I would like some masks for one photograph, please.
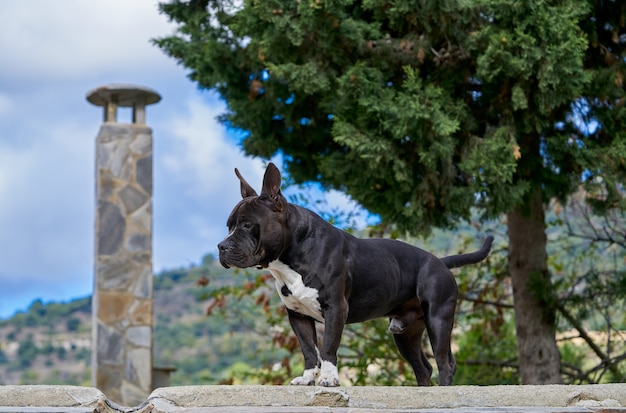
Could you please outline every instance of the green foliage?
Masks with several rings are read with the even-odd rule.
[[[488,385],[503,384],[520,384],[516,361],[517,343],[515,337],[515,326],[510,311],[506,318],[502,313],[498,314],[494,312],[487,314],[481,311],[481,316],[471,317],[469,328],[464,326],[465,333],[459,336],[457,343],[459,350],[456,356],[458,366],[454,384]]]
[[[572,99],[578,97],[590,79],[590,74],[584,71],[583,61],[588,42],[587,37],[578,25],[589,14],[588,5],[581,1],[537,2],[523,2],[487,0],[476,2],[484,6],[483,13],[487,20],[470,40],[470,51],[477,54],[477,66],[476,75],[487,85],[494,86],[507,81],[515,82],[509,86],[512,94],[511,107],[514,111],[525,111],[524,116],[533,116],[535,121],[526,120],[521,124],[527,127],[518,131],[521,133],[535,133],[543,130],[547,126],[540,119],[562,105],[569,105]]]
[[[474,177],[474,184],[478,195],[477,204],[486,208],[489,203],[494,211],[505,210],[527,193],[530,187],[528,182],[520,181],[514,182],[517,165],[516,152],[519,148],[516,143],[514,129],[508,126],[503,126],[487,130],[483,139],[474,138],[473,143],[466,158],[460,165],[461,170]],[[492,188],[504,187],[508,186],[509,192],[492,191]],[[490,213],[486,216],[493,217]]]
[[[37,371],[32,369],[27,369],[23,371],[21,379],[23,385],[24,384],[31,383],[37,381],[39,377]]]
[[[32,362],[38,354],[38,350],[33,340],[32,335],[28,335],[24,340],[19,343],[19,347],[17,353],[19,366],[22,368],[26,368],[30,367]]]
[[[17,328],[28,327],[38,327],[58,325],[60,320],[64,320],[64,318],[73,313],[91,314],[91,296],[79,299],[73,300],[67,303],[49,303],[45,304],[39,299],[34,300],[31,304],[27,312],[17,312],[11,319],[11,324]],[[0,327],[8,324],[8,320],[0,320]]]
[[[504,248],[506,236],[503,232],[502,223],[492,220],[482,231],[498,234],[489,259],[477,266],[470,266],[459,269],[456,275],[458,281],[461,300],[458,307],[455,340],[457,367],[454,384],[484,385],[499,384],[519,384],[520,380],[518,371],[517,348],[511,290],[507,259]],[[467,229],[451,239],[459,244],[459,249],[469,249],[476,237]]]
[[[159,286],[155,295],[166,297],[179,296],[178,302],[184,301],[188,302],[186,310],[178,306],[165,308],[157,304],[156,323],[154,333],[154,352],[155,364],[161,366],[174,366],[178,369],[171,376],[172,385],[234,383],[242,381],[249,382],[262,382],[261,377],[253,378],[251,372],[257,371],[266,365],[270,366],[280,362],[285,356],[285,352],[272,344],[271,325],[266,322],[264,310],[269,308],[270,292],[265,274],[242,271],[235,272],[222,268],[216,260],[205,255],[200,266],[164,272],[155,278],[155,285]],[[232,369],[233,365],[248,366],[249,375],[243,376],[240,369]],[[163,301],[172,302],[171,298]]]
[[[162,3],[159,9],[177,25],[179,33],[154,40],[155,44],[192,71],[190,77],[204,88],[216,89],[224,98],[229,108],[222,121],[247,132],[242,143],[247,153],[268,158],[280,150],[285,156],[286,169],[296,182],[317,181],[342,190],[385,221],[416,234],[432,226],[449,226],[468,216],[476,198],[491,218],[525,202],[524,197],[532,185],[541,184],[547,196],[567,196],[582,180],[582,170],[599,171],[613,192],[625,163],[615,156],[623,146],[623,106],[610,104],[625,96],[621,85],[625,70],[618,57],[624,45],[624,10],[610,2],[595,3],[578,0],[539,1],[481,0],[437,3],[389,2],[380,0],[331,2],[249,1],[235,7],[232,3],[213,0]],[[598,129],[589,135],[588,124],[600,120]],[[581,101],[589,113],[582,119]]]
[[[395,346],[392,334],[388,331],[389,321],[385,319],[378,319],[362,323],[346,326],[342,340],[342,345],[339,352],[339,366],[344,372],[352,385],[416,385],[415,377],[411,366],[400,355]],[[426,349],[428,345],[426,340],[423,344]],[[436,384],[436,376],[431,381]]]
[[[67,319],[66,325],[66,329],[71,332],[73,332],[77,331],[81,323],[81,320],[75,317],[74,317]]]

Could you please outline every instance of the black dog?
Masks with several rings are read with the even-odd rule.
[[[338,386],[337,353],[345,324],[359,322],[381,317],[390,317],[390,330],[401,355],[411,364],[419,385],[429,385],[432,369],[421,348],[422,334],[427,330],[439,371],[439,385],[451,385],[456,368],[450,346],[458,289],[450,268],[478,262],[488,256],[493,238],[488,237],[479,251],[440,259],[423,250],[399,241],[387,239],[359,239],[334,227],[309,210],[287,202],[280,191],[281,175],[275,165],[270,163],[265,172],[261,194],[257,194],[235,168],[235,172],[240,181],[243,200],[236,205],[227,221],[229,235],[218,245],[220,261],[223,266],[244,268],[253,267],[269,269],[275,279],[276,288],[287,309],[290,323],[299,341],[305,360],[305,373],[290,382],[295,385],[313,385],[319,372],[318,384],[322,386]],[[321,349],[317,348],[315,321],[326,324]]]

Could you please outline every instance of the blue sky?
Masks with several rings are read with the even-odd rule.
[[[237,167],[252,185],[259,189],[264,167],[262,160],[245,157],[238,144],[236,135],[217,123],[215,117],[223,111],[224,105],[216,95],[198,89],[186,76],[186,70],[149,43],[150,39],[172,33],[174,29],[157,10],[157,0],[21,0],[0,2],[0,318],[5,318],[19,310],[25,310],[33,300],[63,301],[92,294],[93,275],[94,167],[95,138],[102,121],[102,109],[88,103],[84,95],[93,88],[112,83],[127,83],[147,86],[162,94],[161,102],[147,107],[147,124],[152,127],[154,139],[153,259],[155,272],[197,263],[205,253],[216,251],[216,245],[226,233],[225,220],[240,196],[238,182],[232,170]],[[330,205],[350,205],[343,195],[332,193],[327,196]],[[130,119],[130,114],[121,112],[118,120]]]

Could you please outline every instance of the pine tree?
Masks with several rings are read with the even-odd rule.
[[[243,4],[225,0],[191,0],[160,4],[161,11],[179,26],[176,34],[155,40],[156,45],[191,70],[190,78],[204,88],[217,90],[229,106],[221,121],[248,133],[241,143],[247,154],[268,158],[281,151],[289,175],[298,182],[315,181],[343,191],[386,222],[415,234],[433,227],[452,227],[460,220],[469,218],[471,208],[478,207],[486,218],[506,214],[509,234],[509,266],[513,284],[521,380],[527,384],[561,383],[560,358],[554,335],[556,311],[547,263],[544,206],[553,196],[563,199],[585,184],[597,208],[624,207],[626,137],[623,81],[625,72],[626,6],[620,1],[544,0],[445,0],[441,1],[347,0],[246,0]]]

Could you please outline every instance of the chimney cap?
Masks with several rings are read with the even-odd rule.
[[[95,88],[87,93],[86,98],[91,104],[104,107],[111,102],[120,107],[133,107],[136,102],[141,101],[145,105],[149,105],[160,101],[161,97],[157,92],[152,89],[147,87],[129,84],[111,84]]]

